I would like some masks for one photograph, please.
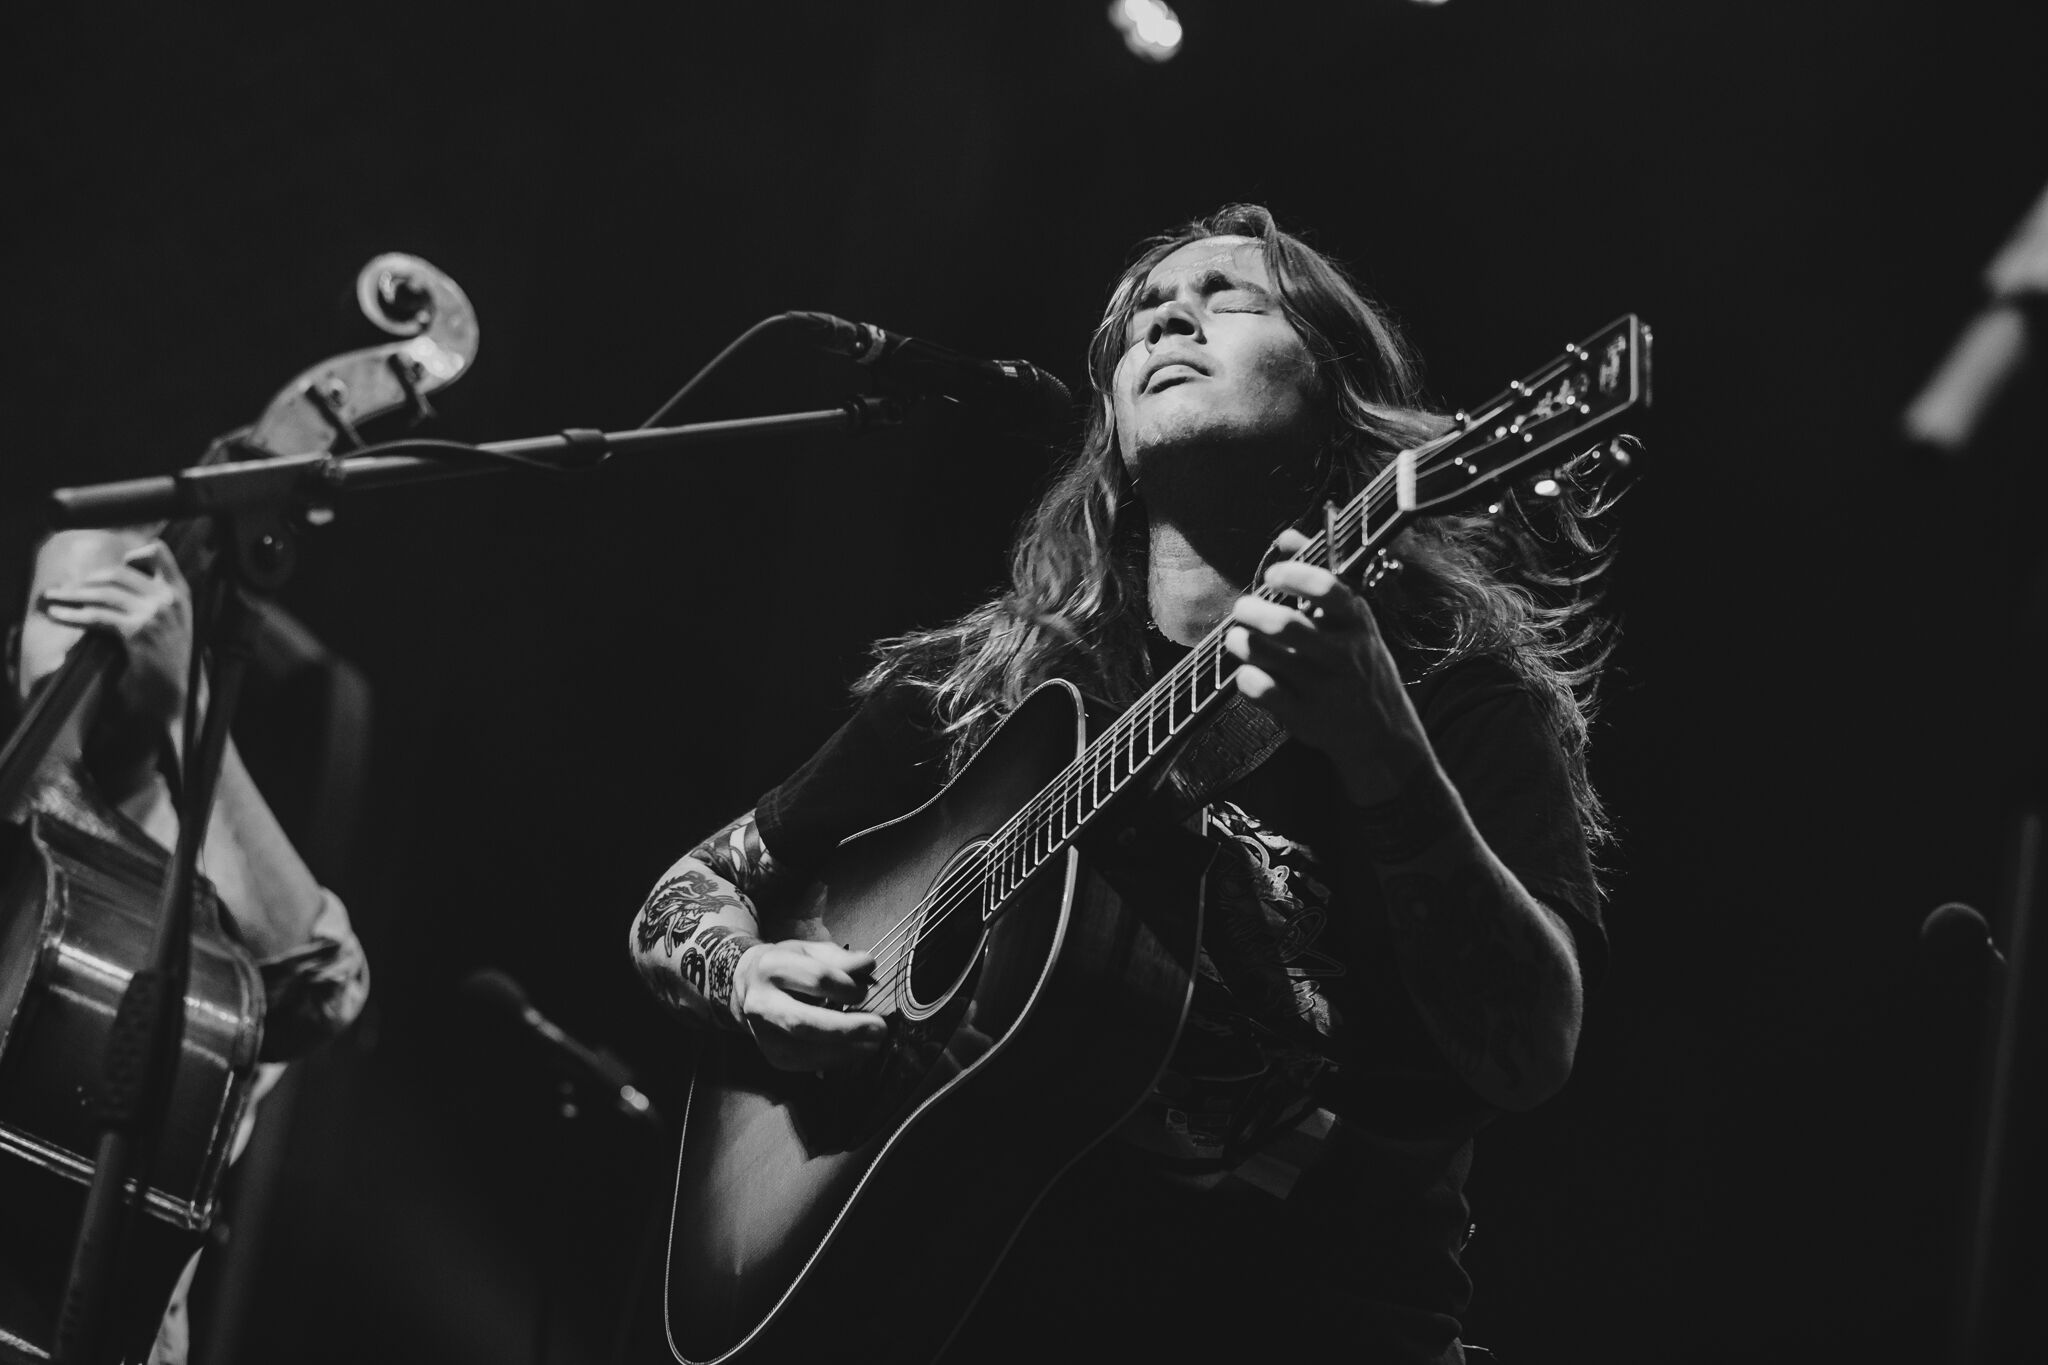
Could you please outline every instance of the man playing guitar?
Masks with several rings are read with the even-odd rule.
[[[1144,243],[1113,292],[1090,353],[1096,403],[1080,448],[1023,526],[1008,591],[948,626],[883,642],[854,717],[802,768],[669,868],[633,922],[630,948],[659,998],[717,1027],[745,1034],[780,1069],[833,1071],[886,1046],[888,1024],[865,1010],[876,962],[793,917],[794,894],[841,840],[925,802],[1036,684],[1061,677],[1113,715],[1223,620],[1246,714],[1284,726],[1222,784],[1197,793],[1210,861],[1191,1005],[1172,1058],[1112,1138],[1091,1148],[1046,1195],[947,1355],[961,1361],[1072,1357],[1263,1359],[1330,1348],[1377,1362],[1454,1362],[1471,1285],[1459,1261],[1470,1223],[1463,1187],[1476,1130],[1499,1110],[1526,1110],[1558,1091],[1571,1071],[1585,986],[1605,957],[1600,888],[1587,851],[1607,833],[1584,763],[1601,624],[1542,560],[1518,516],[1447,515],[1411,527],[1395,542],[1402,565],[1364,597],[1322,565],[1292,558],[1320,510],[1450,424],[1423,408],[1413,360],[1389,322],[1329,259],[1242,204]],[[1594,553],[1566,510],[1560,543]],[[1260,581],[1299,605],[1244,594]]]

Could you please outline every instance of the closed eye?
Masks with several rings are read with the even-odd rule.
[[[1264,311],[1271,306],[1271,295],[1260,287],[1233,280],[1218,281],[1218,286],[1208,293],[1207,302],[1211,309],[1217,311]]]
[[[1273,304],[1272,295],[1260,286],[1237,279],[1219,270],[1210,270],[1199,281],[1197,287],[1205,308],[1210,312],[1261,313],[1271,311]],[[1153,314],[1172,293],[1162,281],[1146,285],[1136,298],[1127,341],[1127,349],[1137,344],[1149,330]]]

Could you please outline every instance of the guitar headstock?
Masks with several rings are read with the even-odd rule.
[[[1613,501],[1622,478],[1632,473],[1638,445],[1624,434],[1588,450],[1588,439],[1623,414],[1650,405],[1650,328],[1631,313],[1591,335],[1475,411],[1457,413],[1453,430],[1415,449],[1401,452],[1344,508],[1326,507],[1323,530],[1295,554],[1371,586],[1397,566],[1388,542],[1415,516],[1453,511],[1471,504],[1504,503],[1513,484],[1530,481],[1538,496],[1559,496],[1568,486],[1596,512]]]
[[[1404,513],[1443,512],[1490,499],[1503,482],[1543,474],[1546,458],[1567,442],[1581,442],[1622,414],[1650,404],[1650,328],[1632,313],[1610,323],[1477,409],[1456,414],[1457,427],[1447,435],[1396,460],[1397,506]],[[1625,467],[1633,456],[1626,445],[1613,445],[1597,455]],[[1556,492],[1538,482],[1537,492]]]

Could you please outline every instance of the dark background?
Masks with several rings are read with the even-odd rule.
[[[1968,1002],[1929,973],[1916,930],[1944,898],[1998,909],[2012,779],[2044,689],[2020,618],[2040,556],[2041,409],[2012,401],[1974,461],[1930,472],[1904,460],[1896,416],[1980,298],[1979,270],[2048,178],[2036,7],[1987,3],[1278,0],[1186,0],[1186,50],[1161,68],[1131,58],[1094,0],[648,7],[608,17],[525,3],[469,12],[276,10],[248,24],[165,5],[117,21],[44,15],[16,30],[6,91],[9,344],[0,489],[17,548],[43,488],[172,469],[325,354],[373,341],[352,306],[355,271],[380,250],[414,251],[448,271],[476,302],[483,344],[432,434],[473,441],[636,422],[743,326],[785,307],[823,308],[989,355],[1028,355],[1080,386],[1085,339],[1132,240],[1232,199],[1257,199],[1346,261],[1405,321],[1447,406],[1477,400],[1624,310],[1654,322],[1659,369],[1645,480],[1624,506],[1616,601],[1626,620],[1594,764],[1624,829],[1610,914],[1615,955],[1566,1094],[1481,1139],[1471,1335],[1512,1361],[1931,1360],[1949,1309],[1973,1059]],[[302,1066],[273,1115],[270,1215],[243,1226],[241,1361],[522,1359],[541,1281],[558,1286],[557,1361],[604,1359],[668,1154],[600,1113],[557,1135],[533,1059],[454,989],[478,965],[503,965],[554,1018],[627,1058],[676,1112],[686,1037],[637,987],[623,946],[626,921],[661,868],[798,762],[835,724],[871,638],[955,614],[998,581],[1008,534],[1050,468],[1045,451],[941,417],[908,432],[633,461],[580,481],[505,478],[360,499],[312,543],[284,600],[376,686],[369,815],[356,857],[324,872],[349,901],[376,972],[372,1011],[352,1036]],[[685,416],[735,416],[837,400],[857,384],[851,367],[771,344],[741,360]],[[631,1318],[642,1360],[662,1358],[651,1295]]]

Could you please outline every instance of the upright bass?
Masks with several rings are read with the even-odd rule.
[[[170,855],[98,794],[78,757],[98,701],[124,657],[119,640],[94,631],[76,641],[62,668],[45,680],[0,754],[0,1150],[0,1362],[49,1360],[70,1246],[94,1167],[96,1087],[115,1010],[131,977],[146,959]],[[182,1038],[151,1160],[137,1188],[112,1330],[126,1359],[143,1359],[183,1265],[211,1223],[262,1040],[264,992],[257,966],[223,922],[221,904],[203,878],[197,892]],[[387,252],[359,272],[357,295],[366,317],[397,340],[327,359],[286,384],[252,426],[216,442],[207,459],[314,454],[359,444],[356,427],[388,412],[427,413],[426,395],[467,373],[478,345],[474,311],[455,282],[418,257]],[[159,528],[189,578],[205,572],[207,527],[191,521]]]

